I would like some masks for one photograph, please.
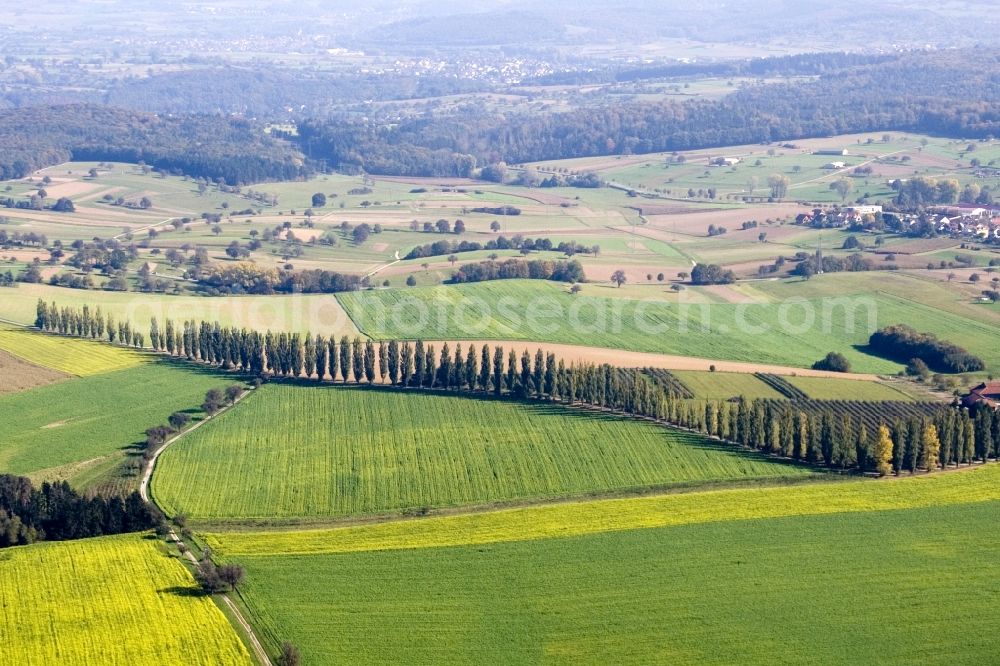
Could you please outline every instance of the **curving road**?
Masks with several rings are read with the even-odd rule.
[[[149,493],[149,485],[157,459],[168,447],[186,435],[234,407],[246,397],[254,389],[249,389],[241,395],[230,405],[224,407],[213,415],[209,415],[194,424],[189,428],[167,440],[155,450],[144,470],[139,489],[140,495],[145,502],[152,502]],[[263,666],[272,666],[272,663],[263,645],[237,605],[233,601],[228,594],[222,594],[222,599],[244,631],[258,662]],[[171,526],[167,538],[177,544],[182,541]],[[184,555],[194,566],[198,566],[198,561],[190,550],[185,550]]]

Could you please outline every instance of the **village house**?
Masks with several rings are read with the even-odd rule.
[[[981,405],[985,405],[995,410],[1000,408],[1000,381],[991,381],[979,385],[973,388],[962,400],[963,407],[972,408]]]

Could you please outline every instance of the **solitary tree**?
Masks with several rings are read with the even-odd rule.
[[[245,577],[245,572],[242,566],[235,564],[227,564],[218,568],[219,577],[234,590],[241,584]]]
[[[288,642],[282,644],[282,650],[276,661],[277,666],[299,666],[301,659],[299,651],[295,646]]]
[[[627,281],[627,278],[624,271],[618,268],[611,276],[611,281],[615,283],[618,288]]]
[[[769,185],[772,198],[777,199],[783,199],[787,193],[790,183],[790,179],[786,176],[782,174],[772,174],[768,179],[768,185]]]
[[[842,201],[846,201],[847,197],[853,190],[853,182],[847,178],[843,177],[829,184],[829,188],[837,193],[841,197]]]

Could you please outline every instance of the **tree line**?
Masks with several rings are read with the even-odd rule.
[[[452,274],[451,283],[465,283],[507,279],[540,279],[571,283],[586,282],[586,276],[580,262],[576,260],[560,260],[556,261],[540,259],[528,260],[509,259],[504,261],[496,261],[490,260],[463,265]]]
[[[136,491],[125,497],[86,497],[77,493],[65,482],[43,484],[36,489],[28,478],[0,473],[0,547],[26,545],[41,541],[58,541],[147,530],[163,520],[157,511],[145,503]]]
[[[510,238],[501,235],[484,243],[464,240],[460,241],[439,240],[435,242],[414,247],[404,258],[408,260],[436,256],[441,256],[450,254],[486,250],[504,250],[515,249],[528,252],[535,251],[556,251],[567,255],[599,253],[599,246],[584,246],[574,241],[562,241],[555,243],[549,238],[528,239],[518,234]]]
[[[154,319],[148,334],[153,349],[171,356],[241,372],[265,380],[273,377],[308,381],[460,392],[582,405],[671,424],[755,450],[836,469],[878,473],[916,471],[1000,457],[1000,414],[983,407],[972,412],[958,407],[926,412],[918,402],[912,411],[901,410],[897,403],[850,403],[865,406],[863,414],[855,414],[815,401],[722,400],[691,400],[663,379],[663,372],[575,362],[569,364],[552,353],[505,350],[503,346],[443,343],[439,349],[420,340],[375,341],[368,339],[240,329],[207,322],[167,320],[162,326]],[[44,331],[62,332],[65,312],[39,301],[36,325]],[[88,318],[87,313],[70,311],[70,320]]]

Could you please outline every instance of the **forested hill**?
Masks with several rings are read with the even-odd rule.
[[[291,144],[269,137],[256,123],[217,116],[162,116],[93,105],[28,107],[0,112],[0,179],[21,178],[40,168],[71,160],[142,162],[164,171],[224,180],[232,185],[269,180],[288,180],[303,176],[305,169],[301,155]]]
[[[305,122],[299,128],[301,138],[310,142],[313,156],[324,156],[333,164],[389,174],[466,176],[474,166],[501,161],[514,163],[609,154],[673,151],[882,130],[913,131],[966,138],[1000,135],[1000,56],[985,52],[915,53],[888,61],[844,68],[806,82],[755,86],[736,92],[722,100],[623,104],[554,113],[494,114],[477,111],[400,120]]]

